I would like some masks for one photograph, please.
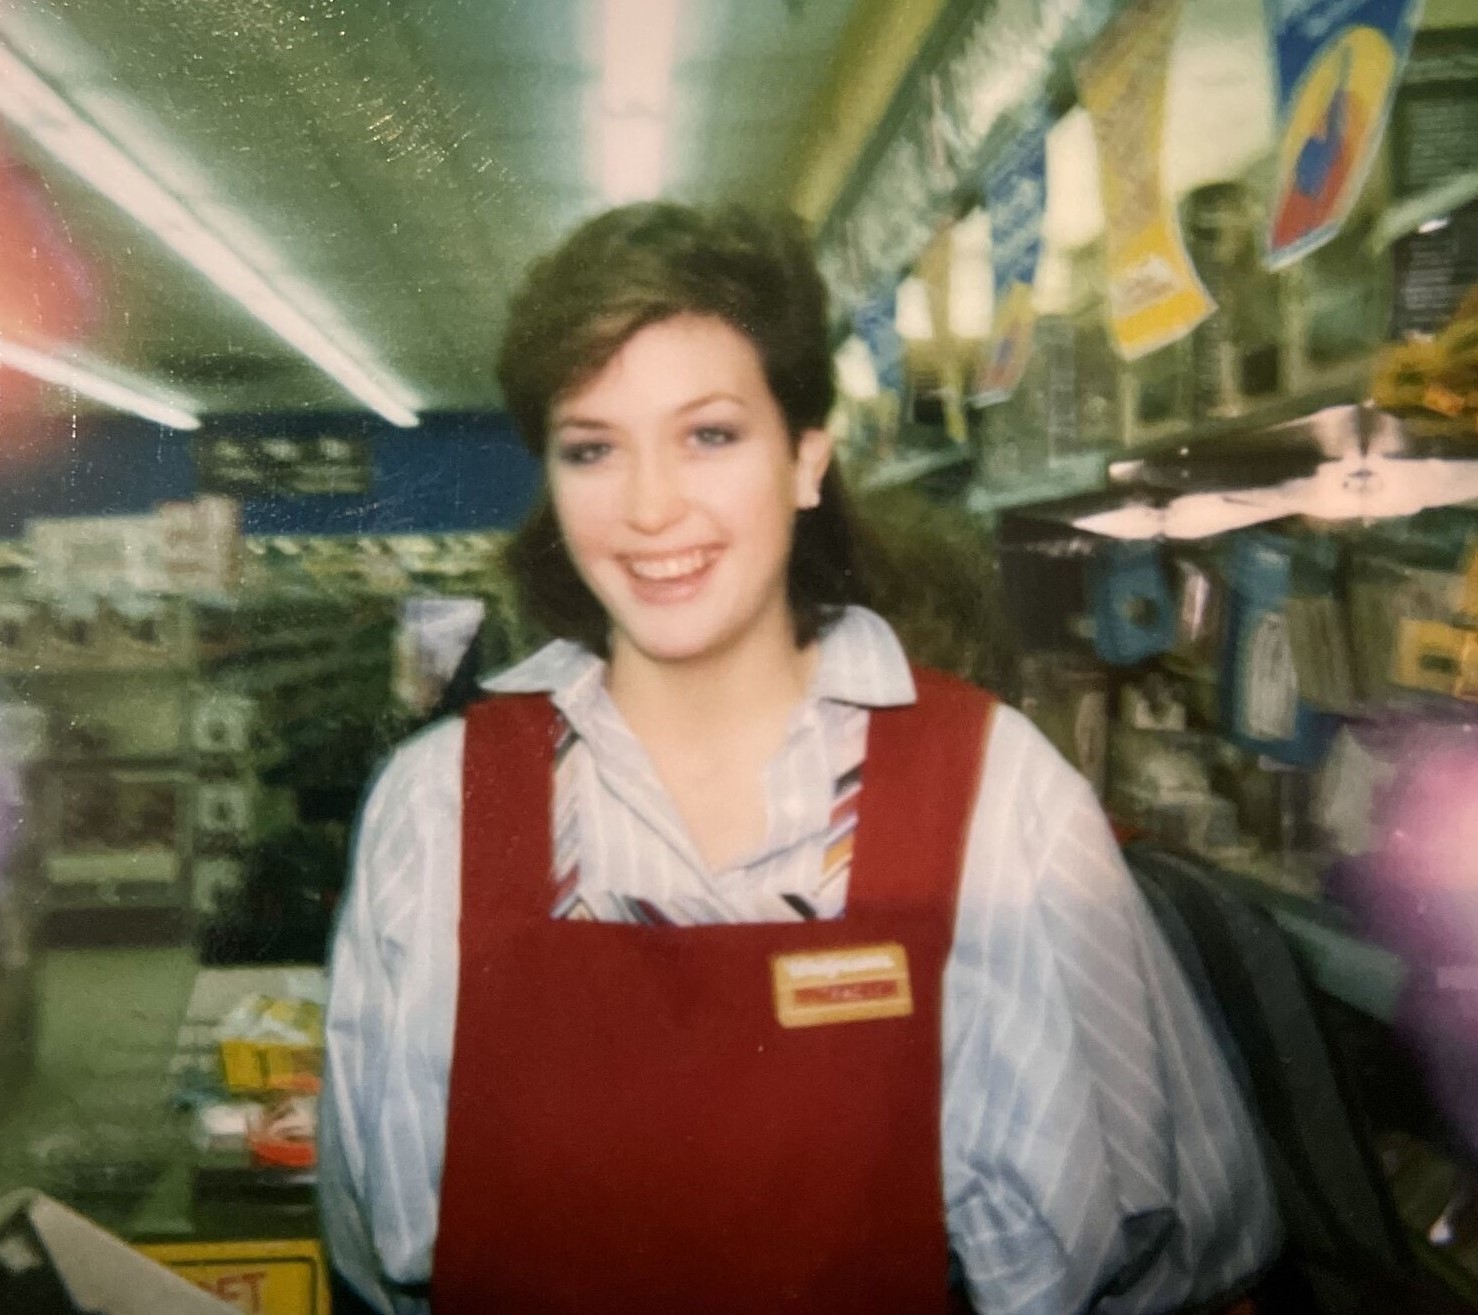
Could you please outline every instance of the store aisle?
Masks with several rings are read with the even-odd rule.
[[[39,1033],[34,1070],[22,1094],[0,1119],[0,1194],[20,1186],[37,1186],[104,1222],[119,1226],[155,1184],[178,1132],[168,1110],[167,1068],[196,970],[195,952],[189,945],[145,948],[55,949],[41,951]]]

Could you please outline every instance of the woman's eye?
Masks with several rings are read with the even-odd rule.
[[[723,447],[736,442],[739,436],[736,429],[723,426],[703,426],[693,431],[693,439],[701,447]]]
[[[557,459],[563,464],[578,466],[594,464],[602,459],[610,450],[610,444],[599,440],[563,442],[557,448]]]

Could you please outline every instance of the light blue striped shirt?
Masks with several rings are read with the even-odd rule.
[[[1233,1081],[1135,887],[1091,790],[1019,712],[997,709],[967,847],[943,1008],[942,1188],[950,1238],[977,1309],[997,1315],[1162,1312],[1219,1293],[1272,1258],[1280,1235],[1270,1188]],[[419,1315],[426,1303],[394,1289],[428,1279],[434,1246],[457,986],[463,723],[457,720],[436,724],[396,751],[368,795],[332,959],[325,1086],[321,1103],[320,1188],[325,1235],[336,1267],[382,1311]],[[855,607],[824,637],[814,682],[765,778],[768,832],[758,851],[730,869],[713,872],[702,861],[641,747],[605,693],[602,662],[577,646],[557,641],[488,684],[498,691],[548,691],[577,736],[563,790],[575,792],[582,895],[643,898],[686,910],[693,920],[748,922],[795,918],[783,894],[810,899],[821,876],[836,770],[868,709],[913,702],[914,687],[901,646],[881,618]]]

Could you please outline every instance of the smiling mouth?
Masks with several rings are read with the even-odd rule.
[[[646,583],[663,584],[686,580],[701,574],[718,556],[717,549],[703,548],[657,557],[628,557],[625,561],[626,570],[638,580]]]

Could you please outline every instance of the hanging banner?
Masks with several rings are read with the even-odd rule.
[[[1282,268],[1323,245],[1336,235],[1353,207],[1376,156],[1401,71],[1409,54],[1422,0],[1266,0],[1278,97],[1279,146],[1265,261],[1269,268]]]
[[[1134,0],[1114,18],[1076,69],[1080,100],[1091,116],[1098,149],[1100,181],[1104,211],[1109,327],[1117,352],[1124,360],[1134,360],[1185,336],[1216,308],[1189,261],[1174,208],[1162,191],[1160,174],[1169,56],[1181,9],[1180,0]]]
[[[991,224],[991,252],[994,280],[993,334],[972,386],[973,402],[983,406],[1003,402],[1013,394],[1022,378],[1031,348],[1036,316],[1032,292],[1041,251],[1046,191],[1046,136],[1049,118],[1044,105],[1031,110],[1020,131],[985,170],[981,191]]]
[[[904,386],[904,347],[896,326],[897,287],[891,285],[859,307],[854,316],[854,331],[868,349],[880,389],[901,396]]]

